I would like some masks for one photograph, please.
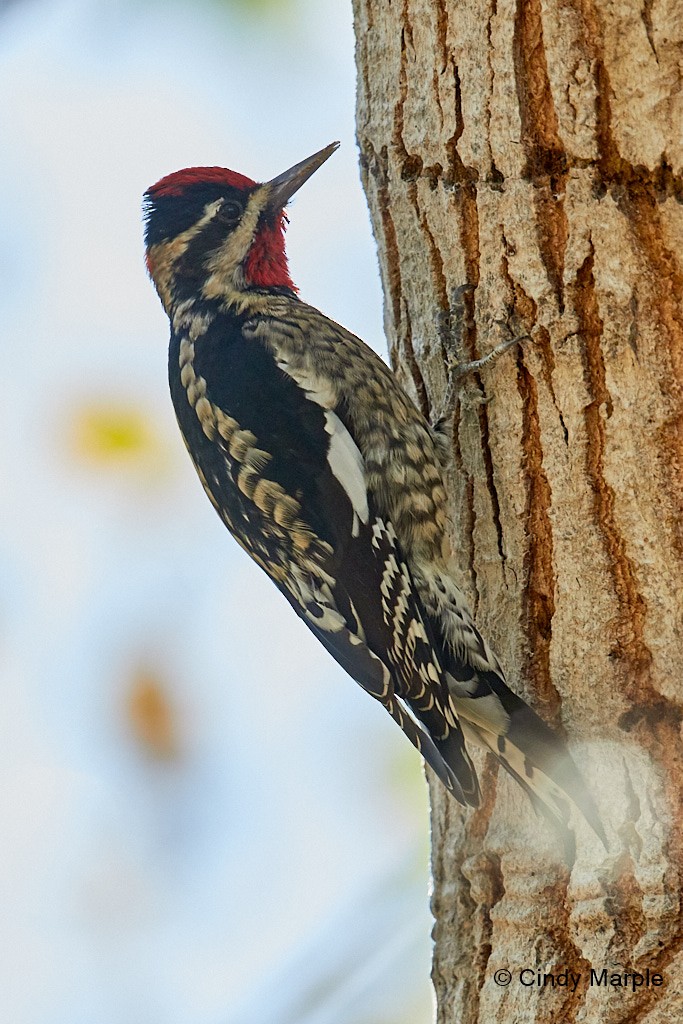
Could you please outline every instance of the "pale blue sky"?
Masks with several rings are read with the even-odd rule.
[[[167,321],[143,269],[140,200],[147,185],[185,164],[220,163],[265,180],[338,137],[343,147],[308,184],[291,208],[288,241],[292,272],[303,296],[383,351],[381,293],[354,141],[354,68],[350,2],[294,3],[291,15],[253,22],[202,4],[26,0],[4,13],[0,36],[0,210],[4,387],[0,548],[0,654],[4,710],[0,722],[0,891],[0,988],[3,1011],[14,1024],[223,1024],[284,1019],[298,999],[308,1007],[299,1022],[368,1020],[424,1019],[429,1009],[426,798],[418,758],[384,713],[335,666],[227,534],[201,491],[175,425],[166,382]],[[109,402],[144,408],[158,438],[158,454],[150,463],[93,467],[73,455],[68,426],[81,406]],[[125,718],[126,686],[141,665],[162,677],[179,724],[180,754],[170,761],[155,760],[136,743]],[[344,982],[309,1006],[305,993],[342,972]]]

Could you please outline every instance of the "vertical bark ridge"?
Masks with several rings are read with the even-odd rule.
[[[592,246],[579,271],[574,292],[574,300],[585,350],[585,370],[587,387],[592,399],[584,410],[587,439],[586,448],[586,471],[591,484],[596,521],[608,556],[613,585],[619,605],[619,615],[613,631],[615,641],[611,654],[617,663],[623,660],[626,686],[630,689],[634,700],[642,700],[651,661],[651,654],[644,640],[645,603],[639,589],[634,565],[626,552],[626,545],[615,516],[615,492],[604,476],[604,455],[606,443],[605,421],[611,417],[613,410],[612,400],[606,382],[605,364],[601,348],[603,325],[598,308],[593,271],[595,254]]]
[[[413,347],[412,330],[410,317],[407,311],[402,318],[402,332],[401,343],[397,354],[402,356],[414,387],[418,406],[426,420],[430,418],[430,402],[424,379]]]
[[[651,284],[653,301],[657,312],[657,321],[662,329],[662,347],[666,346],[670,372],[662,374],[659,384],[670,408],[670,414],[661,430],[661,461],[663,482],[667,487],[669,500],[674,507],[683,508],[683,335],[683,270],[677,257],[664,243],[659,206],[646,191],[639,194],[626,194],[620,199],[619,207],[626,217],[637,246],[648,264],[648,280]],[[683,561],[683,516],[674,519],[675,528],[673,536],[679,558]]]
[[[492,943],[494,928],[492,913],[503,897],[505,892],[504,878],[502,870],[500,857],[492,853],[482,851],[463,864],[463,873],[470,881],[470,885],[475,887],[476,901],[480,913],[478,942],[475,960],[472,965],[477,977],[477,992],[481,989],[485,982],[487,969],[493,949]],[[485,886],[481,884],[485,878]]]
[[[548,390],[562,429],[565,446],[569,443],[568,431],[562,410],[558,400],[553,382],[553,374],[555,367],[555,360],[549,331],[544,326],[538,326],[535,332],[534,340],[542,355],[543,379]]]
[[[472,168],[466,167],[458,151],[458,142],[464,129],[464,123],[462,110],[460,77],[457,65],[451,60],[454,83],[454,130],[446,145],[449,164],[449,184],[453,184],[456,208],[459,214],[458,221],[460,242],[464,259],[465,283],[473,290],[465,297],[469,304],[468,312],[473,333],[476,327],[474,315],[474,290],[478,286],[480,274],[479,222],[477,204],[477,194],[475,184],[476,174]],[[469,356],[474,355],[475,334],[471,336],[472,348]]]
[[[549,900],[555,911],[549,930],[550,937],[554,942],[556,949],[562,953],[560,958],[564,964],[572,964],[571,971],[581,974],[581,981],[574,992],[568,986],[565,996],[553,1018],[566,1024],[574,1024],[584,1012],[586,995],[591,966],[582,954],[580,949],[571,938],[570,915],[571,917],[570,900],[568,895],[569,871],[563,871],[558,877]]]
[[[493,459],[491,449],[488,414],[484,403],[479,403],[477,411],[481,438],[481,447],[487,490],[490,498],[492,517],[496,535],[498,554],[500,558],[503,572],[505,572],[506,557],[503,536],[503,528],[501,518],[501,509],[496,484]]]
[[[533,686],[533,691],[546,707],[546,716],[551,715],[557,728],[560,724],[561,698],[552,681],[550,665],[550,646],[552,638],[552,622],[555,611],[555,575],[553,565],[553,536],[549,513],[552,501],[552,492],[543,463],[543,451],[538,412],[538,399],[536,382],[520,357],[518,373],[518,387],[522,403],[522,457],[525,469],[526,497],[525,519],[529,539],[524,564],[524,586],[522,600],[523,625],[527,646],[523,675]]]
[[[447,282],[444,270],[444,263],[441,251],[435,240],[433,232],[429,225],[426,213],[420,206],[416,188],[413,184],[411,191],[411,200],[413,201],[423,235],[427,248],[432,277],[433,287],[439,311],[445,311],[449,309],[449,299]]]
[[[537,237],[541,255],[554,291],[560,312],[564,309],[564,258],[568,235],[568,225],[563,198],[567,173],[567,158],[559,135],[557,119],[548,74],[543,38],[540,0],[517,0],[514,41],[514,55],[522,141],[526,157],[526,164],[523,173],[537,184],[534,193]]]
[[[378,156],[368,145],[361,156],[361,165],[367,189],[370,184],[370,176],[376,183],[372,193],[376,198],[378,217],[382,232],[382,247],[384,255],[381,266],[385,299],[388,303],[393,321],[392,327],[396,330],[400,321],[401,285],[401,276],[400,255],[395,226],[391,214],[391,204],[388,185],[388,158],[385,146]]]
[[[601,348],[603,324],[598,312],[593,271],[595,254],[592,248],[577,276],[577,307],[586,349],[586,372],[593,400],[585,409],[587,436],[587,469],[593,488],[596,516],[608,555],[613,584],[619,603],[619,617],[613,628],[615,667],[621,678],[621,689],[632,704],[631,710],[620,717],[620,727],[633,735],[650,754],[653,763],[663,767],[662,779],[673,818],[668,838],[668,883],[674,892],[679,891],[683,853],[683,796],[680,783],[683,767],[680,749],[681,706],[663,696],[651,676],[652,657],[643,635],[647,609],[638,585],[635,567],[626,553],[625,541],[617,525],[614,509],[615,494],[604,478],[605,422],[614,409],[606,384],[605,364]],[[625,854],[614,870],[609,888],[608,907],[614,923],[615,947],[630,964],[636,944],[643,938],[646,926],[643,909],[643,892],[634,873],[635,861]],[[656,958],[648,954],[647,965],[652,969],[670,962],[681,943],[677,940],[665,946]],[[630,818],[637,827],[640,811],[628,773],[632,804]],[[677,915],[679,937],[683,918],[680,902]],[[645,993],[642,1000],[649,1007],[653,1001],[653,994]]]
[[[439,945],[443,955],[434,957],[431,976],[437,1000],[454,1017],[457,1004],[464,1004],[476,1021],[478,1009],[478,991],[462,961],[462,956],[453,940],[460,925],[474,939],[477,904],[472,895],[470,884],[463,872],[463,865],[466,858],[466,850],[447,850],[444,844],[433,860],[432,867],[435,883],[431,901],[432,910],[435,920],[433,935],[435,945]],[[452,805],[446,804],[432,810],[432,829],[436,835],[447,835],[453,827],[455,816]],[[462,981],[457,997],[453,991],[453,980],[452,973],[454,960],[462,972]],[[454,878],[462,878],[465,884],[459,885],[453,883]]]
[[[464,499],[460,504],[461,512],[457,526],[457,531],[459,536],[464,534],[468,538],[466,558],[465,560],[472,586],[471,590],[473,598],[473,612],[476,616],[479,599],[475,556],[474,533],[476,518],[474,499],[474,482],[465,464],[461,448],[459,432],[462,411],[460,401],[456,400],[453,419],[453,444],[452,448],[453,466],[456,473],[464,482]]]

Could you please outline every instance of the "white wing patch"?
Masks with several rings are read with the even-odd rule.
[[[346,493],[352,506],[353,512],[352,536],[356,537],[359,533],[360,523],[367,524],[369,520],[368,501],[363,459],[359,449],[348,430],[333,410],[337,400],[335,392],[330,383],[307,372],[304,367],[294,367],[285,359],[277,357],[277,366],[301,387],[307,399],[317,404],[325,410],[325,429],[330,439],[327,460],[331,471]]]
[[[369,520],[369,513],[363,461],[360,451],[345,426],[336,414],[328,409],[325,413],[325,428],[330,437],[330,442],[327,458],[331,471],[349,497],[353,510],[352,536],[359,536],[359,521],[366,525]],[[315,397],[306,394],[315,401]]]

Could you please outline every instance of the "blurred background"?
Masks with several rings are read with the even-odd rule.
[[[0,310],[4,367],[0,544],[0,1001],[2,1021],[18,1024],[415,1024],[431,1020],[427,800],[419,759],[385,713],[335,666],[261,573],[234,544],[203,494],[175,425],[166,379],[167,321],[144,271],[140,204],[143,191],[160,176],[186,165],[223,164],[263,181],[337,138],[343,146],[291,205],[288,247],[293,276],[304,297],[384,352],[376,255],[358,175],[354,130],[354,66],[351,0],[15,0],[0,4]]]

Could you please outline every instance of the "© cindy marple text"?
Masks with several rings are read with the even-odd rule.
[[[628,989],[635,991],[640,988],[659,987],[663,985],[663,975],[648,968],[644,973],[629,971],[618,972],[605,968],[598,970],[592,967],[587,977],[588,986],[621,989]],[[551,972],[543,972],[532,969],[522,969],[519,973],[519,981],[523,986],[540,988],[551,987],[566,988],[573,992],[578,988],[585,973],[571,971],[567,969]]]

